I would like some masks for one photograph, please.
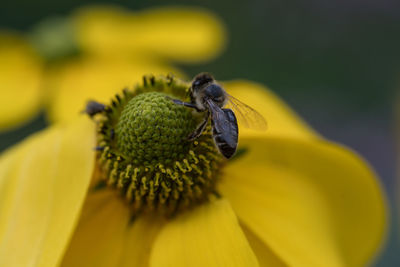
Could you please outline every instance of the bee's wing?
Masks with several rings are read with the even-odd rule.
[[[237,118],[238,122],[247,128],[253,129],[261,131],[265,131],[267,128],[267,123],[265,119],[262,115],[252,108],[239,100],[228,94],[227,93],[227,97],[228,101],[226,106],[227,108],[231,108],[234,112]]]
[[[227,116],[230,115],[223,110],[211,100],[205,100],[209,108],[214,126],[214,128],[217,132],[221,134],[225,142],[231,147],[236,147],[237,141],[238,131],[236,122],[235,117],[231,118]]]

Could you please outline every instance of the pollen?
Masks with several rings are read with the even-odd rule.
[[[206,129],[202,135],[195,140],[189,140],[188,136],[194,131],[204,115],[180,105],[175,104],[171,99],[175,98],[187,101],[188,91],[190,84],[171,76],[144,76],[142,84],[136,86],[133,90],[125,89],[114,97],[110,104],[105,107],[104,111],[94,117],[97,123],[97,164],[100,170],[102,180],[111,188],[118,190],[122,198],[129,204],[134,214],[145,212],[155,212],[170,216],[208,200],[212,196],[217,194],[215,186],[219,178],[224,160],[214,145],[210,125]]]

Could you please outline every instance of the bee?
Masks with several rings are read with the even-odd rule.
[[[82,112],[88,114],[91,118],[95,116],[95,115],[104,111],[105,111],[106,106],[104,104],[91,100],[92,101],[88,101],[84,111]]]
[[[227,93],[215,80],[209,73],[200,73],[194,78],[189,91],[191,102],[184,102],[175,98],[172,101],[177,104],[192,108],[199,112],[205,112],[205,116],[203,120],[198,126],[194,132],[189,135],[188,139],[193,140],[199,137],[205,129],[209,119],[211,118],[212,133],[215,145],[223,156],[228,159],[232,157],[236,152],[238,141],[238,128],[237,117],[243,125],[248,128],[253,128],[259,130],[266,130],[267,124],[263,116],[253,109]],[[227,105],[233,109],[224,108]]]

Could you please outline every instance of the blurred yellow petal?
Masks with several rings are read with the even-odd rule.
[[[120,54],[125,55],[134,53],[143,55],[156,56],[187,62],[209,60],[218,54],[224,46],[225,32],[220,22],[214,15],[200,8],[161,8],[133,13],[123,9],[114,7],[103,7],[99,6],[82,9],[76,15],[77,38],[79,43],[86,51],[99,54]]]
[[[279,138],[244,138],[240,145],[249,149],[245,155],[228,165],[225,171],[225,178],[220,188],[223,195],[228,198],[241,221],[262,240],[285,262],[291,266],[365,266],[372,258],[381,244],[384,235],[386,223],[386,214],[383,194],[374,174],[365,163],[352,153],[340,147],[324,141],[310,142],[306,140]]]
[[[93,150],[94,142],[94,127],[85,117],[72,124],[53,127],[30,138],[14,150],[4,154],[0,161],[0,192],[7,192],[0,195],[0,207],[7,207],[0,215],[0,266],[55,266],[60,259],[78,218],[80,208],[84,200],[91,176],[94,162],[94,154]],[[11,162],[8,157],[15,157]]]
[[[19,36],[5,33],[0,33],[0,56],[1,60],[0,69],[0,130],[16,126],[23,121],[32,118],[38,112],[40,104],[41,98],[40,90],[42,73],[42,66],[38,57],[28,43]]]
[[[55,70],[49,80],[47,85],[51,95],[48,101],[50,117],[51,121],[62,121],[69,120],[76,117],[85,107],[87,100],[94,100],[108,104],[110,100],[116,93],[120,93],[125,88],[133,89],[134,85],[142,80],[143,75],[151,73],[166,74],[170,72],[176,73],[179,72],[170,67],[149,61],[145,62],[129,62],[122,60],[115,60],[100,58],[84,58],[86,59],[77,60],[64,65]]]
[[[164,223],[165,223],[164,219],[155,216],[147,215],[141,215],[135,218],[131,226],[127,229],[125,241],[124,245],[124,251],[118,266],[120,267],[143,266],[149,266],[149,261],[151,249],[155,239]]]
[[[223,84],[229,94],[246,104],[249,105],[263,116],[267,122],[268,126],[266,132],[252,130],[241,126],[239,120],[240,133],[240,137],[245,138],[249,136],[284,137],[307,139],[318,137],[318,134],[312,129],[288,106],[271,91],[265,87],[256,83],[238,80],[238,81],[225,82]]]
[[[241,225],[242,229],[245,234],[248,241],[250,245],[258,260],[259,264],[260,267],[283,267],[287,266],[271,249],[258,237],[244,225],[242,223]]]
[[[19,160],[28,152],[30,147],[32,147],[31,143],[35,141],[35,138],[31,138],[30,140],[25,142],[20,145],[13,147],[4,153],[0,158],[0,218],[0,237],[4,237],[4,232],[7,225],[7,219],[12,211],[12,205],[9,205],[9,201],[13,199],[15,188],[19,182],[15,179],[8,179],[8,177],[13,177],[15,176],[19,166]]]
[[[129,216],[129,209],[113,190],[101,189],[95,192],[90,192],[83,208],[79,223],[62,262],[62,266],[73,266],[98,267],[117,266],[123,250],[123,244],[130,217]]]
[[[150,266],[154,267],[171,266],[176,267],[185,266],[200,267],[241,266],[258,266],[258,262],[247,241],[228,202],[224,199],[220,199],[200,206],[181,215],[170,222],[162,229],[154,244],[150,259]]]
[[[164,220],[154,216],[146,215],[142,215],[135,218],[131,218],[130,209],[116,192],[108,188],[104,188],[89,193],[81,214],[80,220],[63,260],[61,266],[93,266],[98,267],[117,266],[121,267],[126,266],[148,266],[149,255],[153,241],[160,229]]]

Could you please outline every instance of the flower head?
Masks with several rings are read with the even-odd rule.
[[[197,115],[169,100],[168,95],[185,100],[186,83],[177,79],[151,77],[133,90],[127,90],[120,94],[95,117],[96,124],[85,118],[55,125],[5,153],[0,160],[0,265],[69,266],[326,266],[362,266],[369,262],[380,245],[385,230],[385,207],[381,189],[373,173],[366,164],[354,154],[317,136],[274,95],[259,85],[241,81],[223,83],[229,93],[254,107],[269,121],[268,133],[258,133],[240,128],[239,149],[245,152],[226,162],[217,152],[208,129],[197,141],[189,142],[184,136],[194,128],[198,120]]]
[[[188,136],[195,130],[199,120],[199,116],[195,116],[188,109],[173,102],[172,97],[185,98],[189,85],[171,76],[161,77],[148,76],[144,78],[143,85],[137,87],[132,91],[125,89],[122,94],[117,94],[110,105],[105,107],[98,114],[97,147],[99,151],[97,158],[100,172],[108,185],[118,188],[122,193],[127,201],[132,204],[132,210],[137,213],[153,210],[165,215],[172,215],[181,210],[208,199],[210,193],[215,193],[215,186],[223,160],[213,143],[213,139],[210,128],[195,140],[189,140]]]

